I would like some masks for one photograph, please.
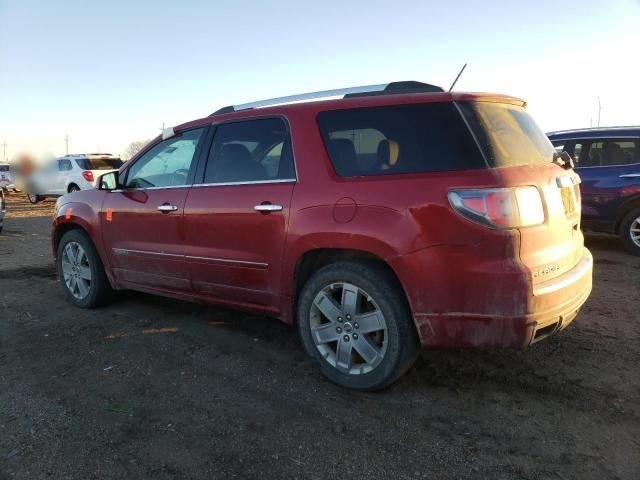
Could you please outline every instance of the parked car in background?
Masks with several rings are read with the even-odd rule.
[[[68,155],[54,159],[30,176],[27,182],[27,196],[31,203],[36,203],[43,198],[61,196],[75,191],[91,189],[95,188],[96,178],[107,172],[116,170],[122,166],[123,162],[119,157],[108,154],[80,154],[76,155]]]
[[[552,132],[548,134],[557,152],[566,151],[574,158],[576,169],[582,180],[581,190],[582,198],[582,224],[585,229],[619,235],[629,252],[640,256],[640,127],[593,128]]]
[[[4,190],[13,189],[14,187],[11,173],[9,164],[0,164],[0,189]]]
[[[4,224],[4,219],[6,212],[6,201],[4,191],[3,189],[0,189],[0,232],[2,232]]]
[[[524,101],[501,95],[450,93],[429,84],[402,82],[381,86],[363,87],[283,98],[226,108],[206,117],[167,130],[118,171],[102,175],[99,189],[74,193],[57,200],[51,236],[60,282],[70,302],[86,309],[106,301],[112,289],[131,289],[187,299],[197,299],[268,314],[297,325],[304,348],[331,381],[354,389],[373,390],[390,384],[412,365],[421,347],[525,347],[564,329],[575,317],[592,290],[592,259],[580,230],[579,180],[568,163],[556,164],[552,145],[527,112]],[[299,102],[343,94],[343,99]]]

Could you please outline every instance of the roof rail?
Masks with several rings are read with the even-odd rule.
[[[298,102],[302,102],[319,99],[335,97],[350,98],[356,97],[413,93],[427,93],[444,92],[443,88],[433,85],[415,81],[402,81],[383,84],[353,87],[313,92],[274,98],[265,100],[236,105],[227,106],[216,111],[209,116],[211,116],[250,109]]]
[[[630,125],[626,126],[621,126],[599,127],[592,127],[576,128],[572,129],[551,131],[546,133],[546,135],[552,135],[564,133],[583,132],[588,132],[595,131],[595,132],[603,130],[621,130],[636,129],[640,128],[640,125]]]

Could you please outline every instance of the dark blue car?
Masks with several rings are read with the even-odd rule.
[[[573,158],[576,166],[575,170],[581,176],[582,212],[582,225],[584,229],[617,234],[630,252],[640,256],[640,127],[613,127],[611,128],[593,128],[553,132],[547,134],[559,154],[566,150]]]

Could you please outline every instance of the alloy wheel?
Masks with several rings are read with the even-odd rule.
[[[67,287],[72,296],[79,300],[83,300],[89,295],[92,279],[91,269],[89,263],[88,258],[84,249],[78,242],[70,241],[64,248],[61,261],[61,266],[64,280]]]
[[[387,326],[384,315],[372,297],[362,289],[350,283],[333,283],[321,289],[314,299],[310,314],[311,337],[324,360],[341,372],[352,375],[365,374],[375,369],[384,358],[387,347]]]
[[[638,217],[631,223],[630,228],[630,237],[634,244],[640,248],[640,217]]]

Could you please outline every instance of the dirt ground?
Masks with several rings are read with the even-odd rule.
[[[586,240],[596,259],[594,291],[582,313],[564,332],[525,351],[425,351],[413,369],[388,391],[371,394],[354,393],[329,384],[303,353],[295,331],[274,320],[212,307],[129,292],[120,294],[110,306],[91,311],[75,309],[65,302],[51,261],[49,235],[52,200],[33,206],[11,194],[4,232],[0,236],[0,479],[185,478],[381,478],[408,479],[640,479],[640,259],[626,255],[615,238],[591,236]]]

